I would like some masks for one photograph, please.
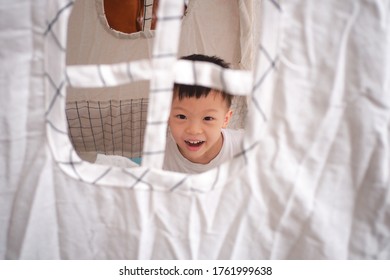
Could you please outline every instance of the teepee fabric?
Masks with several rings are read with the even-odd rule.
[[[183,17],[183,1],[159,0],[157,29],[130,35],[115,35],[103,23],[100,0],[77,1],[65,0],[6,0],[0,7],[0,83],[1,87],[0,188],[0,258],[5,259],[390,259],[390,137],[390,54],[390,5],[385,1],[282,1],[270,0],[248,1],[202,0],[188,0],[187,14]],[[165,135],[174,81],[207,85],[235,92],[246,101],[245,134],[241,152],[228,162],[204,173],[193,175],[164,171],[161,167],[165,151]],[[121,108],[116,101],[147,98],[144,122],[145,127],[137,149],[142,157],[141,167],[125,168],[94,164],[81,158],[71,141],[67,106],[72,102],[81,101]],[[218,54],[219,49],[222,57],[232,64],[232,69],[226,70],[204,63],[181,62],[177,57],[194,52]],[[69,20],[81,16],[85,21],[81,28],[68,30]],[[217,25],[225,20],[233,24],[230,29]],[[90,129],[82,130],[82,138],[95,133]],[[113,134],[108,134],[113,147],[118,147]],[[221,38],[205,29],[221,31]],[[212,45],[221,40],[232,44]],[[73,121],[83,123],[86,115]],[[72,44],[66,41],[76,37]]]

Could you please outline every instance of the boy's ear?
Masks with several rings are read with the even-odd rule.
[[[233,112],[232,110],[228,110],[225,116],[224,122],[222,128],[226,128],[227,127],[232,116]]]

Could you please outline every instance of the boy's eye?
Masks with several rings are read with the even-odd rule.
[[[214,118],[210,116],[206,116],[208,117],[204,117],[205,122],[206,121],[210,121],[214,120]]]
[[[176,118],[184,120],[185,118],[186,120],[186,116],[182,114],[178,114],[177,116],[176,114]]]

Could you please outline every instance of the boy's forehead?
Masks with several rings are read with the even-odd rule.
[[[229,109],[227,106],[226,102],[221,99],[219,100],[209,96],[207,97],[203,97],[199,98],[193,97],[186,97],[182,99],[176,98],[173,100],[171,108],[173,112],[183,111],[187,113],[204,113],[214,111],[212,112],[217,112],[226,113]]]
[[[218,90],[211,89],[209,93],[207,95],[203,95],[199,97],[193,96],[189,96],[183,95],[180,99],[178,90],[174,90],[173,99],[172,98],[172,103],[187,103],[184,101],[191,101],[208,102],[212,102],[215,106],[219,105],[223,105],[227,107],[227,103],[223,96],[222,92]]]

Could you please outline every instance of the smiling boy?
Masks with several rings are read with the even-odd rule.
[[[167,144],[163,169],[168,170],[185,173],[198,173],[206,171],[219,165],[232,157],[240,151],[240,145],[243,135],[243,130],[236,130],[226,129],[232,115],[231,104],[233,96],[222,91],[199,86],[192,86],[179,84],[175,84],[169,123],[170,132],[168,135]],[[218,65],[224,68],[228,68],[228,64],[218,57],[201,55],[191,55],[181,59],[197,61],[207,61]]]

